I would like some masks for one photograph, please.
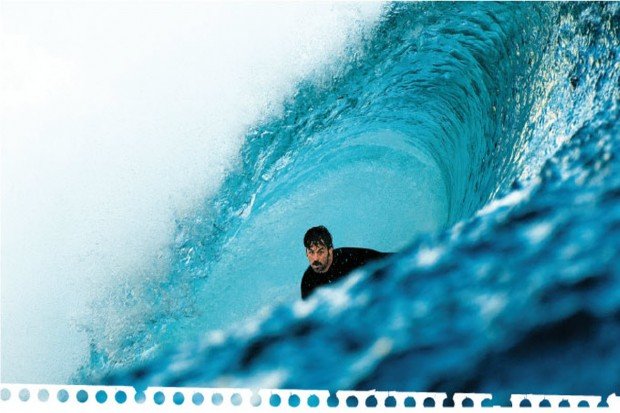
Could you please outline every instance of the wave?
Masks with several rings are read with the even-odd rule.
[[[612,3],[563,4],[553,3],[398,3],[390,6],[381,22],[336,73],[305,80],[279,116],[265,121],[248,133],[236,168],[231,170],[218,193],[193,215],[179,220],[171,273],[166,283],[149,287],[150,309],[111,352],[95,334],[92,362],[81,371],[79,380],[110,383],[368,389],[438,391],[601,392],[617,388],[620,289],[617,257],[620,240],[618,152],[619,146],[620,7]],[[297,302],[299,281],[305,265],[300,239],[306,228],[323,223],[333,232],[336,244],[399,251],[394,257],[353,274],[337,287],[324,289],[308,302]]]

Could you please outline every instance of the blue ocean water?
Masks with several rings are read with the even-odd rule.
[[[90,362],[75,374],[75,382],[178,386],[220,386],[431,391],[608,394],[620,388],[620,122],[620,5],[616,3],[396,3],[388,6],[379,25],[335,72],[306,79],[281,113],[254,127],[247,135],[240,157],[217,193],[193,213],[178,219],[169,276],[120,289],[105,303],[94,304]],[[307,302],[299,302],[299,282],[306,265],[301,239],[306,229],[321,223],[331,229],[336,246],[363,246],[398,252],[388,260],[356,272],[339,285],[323,289]],[[132,316],[111,338],[106,327],[106,305]]]

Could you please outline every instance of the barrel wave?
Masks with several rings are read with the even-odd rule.
[[[128,287],[95,306],[91,334],[91,360],[74,377],[78,382],[182,386],[186,385],[437,391],[609,393],[620,388],[620,168],[620,6],[616,3],[399,3],[388,5],[379,24],[334,67],[305,79],[280,113],[251,128],[236,163],[218,191],[191,214],[179,218],[168,277]],[[299,301],[299,282],[306,265],[301,239],[306,229],[320,223],[331,229],[336,246],[362,246],[398,253],[387,260],[355,272],[338,285],[320,290],[307,302]]]

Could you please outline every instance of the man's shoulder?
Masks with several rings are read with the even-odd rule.
[[[345,247],[340,249],[339,255],[334,257],[339,261],[362,264],[362,265],[366,263],[384,258],[392,254],[392,253],[381,252],[376,250],[367,248],[351,247]]]
[[[340,254],[355,255],[364,255],[368,254],[373,255],[388,255],[389,253],[382,252],[372,249],[368,248],[354,247],[344,247],[333,250],[336,252],[338,249],[340,252]]]
[[[342,247],[337,249],[347,251],[362,251],[371,250],[372,252],[372,249],[360,247]]]

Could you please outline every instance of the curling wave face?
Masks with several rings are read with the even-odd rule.
[[[167,282],[151,287],[152,309],[139,328],[129,328],[122,344],[110,350],[94,336],[92,362],[82,369],[79,380],[152,385],[194,385],[407,390],[597,393],[618,389],[620,326],[620,174],[617,167],[620,153],[620,8],[617,4],[481,3],[393,4],[375,31],[333,77],[308,79],[278,117],[263,122],[248,134],[236,169],[231,172],[219,191],[196,215],[179,221],[173,268]],[[337,244],[355,244],[400,252],[387,261],[357,272],[341,285],[323,290],[308,302],[297,302],[299,278],[305,266],[299,239],[307,227],[320,223],[330,227]],[[203,334],[252,317],[250,322],[222,332]],[[269,311],[255,315],[265,304],[273,304]]]

